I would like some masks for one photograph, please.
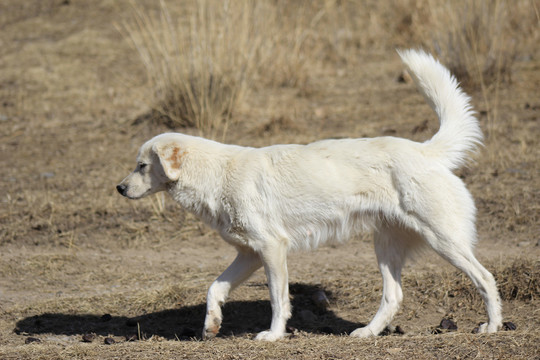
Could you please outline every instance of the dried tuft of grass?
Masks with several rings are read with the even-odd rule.
[[[193,286],[179,285],[168,285],[163,287],[140,292],[135,296],[130,299],[130,305],[132,310],[137,313],[144,312],[153,312],[180,306],[193,305],[204,301],[203,293],[200,287]]]
[[[462,306],[464,300],[473,307],[480,307],[483,303],[482,298],[468,277],[463,273],[459,271],[447,271],[420,277],[404,277],[405,288],[414,292],[415,296],[424,302],[431,301],[435,299],[443,299],[447,305],[450,305],[449,299],[453,299],[452,304]],[[540,297],[540,263],[537,261],[518,259],[514,259],[508,264],[498,266],[491,271],[496,280],[502,299],[506,301],[534,301]]]
[[[431,34],[431,39],[422,41],[431,51],[439,56],[444,63],[466,88],[480,89],[488,125],[487,138],[492,138],[498,115],[499,91],[502,83],[511,81],[512,67],[519,55],[528,55],[540,36],[540,17],[534,1],[528,0],[509,1],[505,0],[451,1],[442,1],[427,0],[427,21],[418,23],[418,33]]]
[[[432,49],[442,57],[453,73],[461,80],[473,85],[481,85],[492,79],[502,75],[509,75],[509,69],[513,59],[513,50],[515,46],[508,47],[510,39],[503,37],[504,28],[508,20],[503,1],[448,1],[444,3],[429,1],[428,6],[431,16],[432,24],[437,28],[432,34]]]
[[[135,4],[133,21],[125,22],[120,30],[128,37],[138,52],[146,70],[153,93],[151,113],[143,116],[144,120],[156,120],[171,127],[194,127],[207,137],[224,137],[238,104],[249,90],[260,85],[297,86],[303,84],[306,78],[304,47],[313,32],[313,28],[324,12],[306,2],[296,4],[250,1],[237,2],[233,1],[217,2],[210,0],[197,1],[195,8],[185,10],[188,14],[171,14],[163,0],[157,15],[148,12]],[[188,19],[182,23],[176,19]]]
[[[134,5],[134,21],[124,23],[124,29],[137,50],[146,69],[149,81],[154,93],[151,117],[172,126],[193,126],[209,136],[214,135],[220,130],[225,133],[227,122],[231,119],[235,106],[246,90],[252,68],[256,40],[252,34],[251,3],[225,2],[217,6],[211,1],[198,1],[194,10],[187,17],[187,23],[179,23],[178,17],[170,13],[164,1],[160,2],[159,14],[148,13],[142,8]]]
[[[410,37],[418,39],[434,53],[438,55],[456,76],[467,86],[478,88],[498,86],[499,82],[511,79],[511,68],[519,54],[527,53],[540,34],[538,25],[540,20],[534,1],[526,0],[511,1],[503,0],[487,0],[469,1],[465,0],[447,1],[422,0],[416,3],[417,12],[408,25],[412,28]]]
[[[497,280],[502,299],[505,300],[512,300],[533,301],[540,298],[540,261],[522,260],[516,260],[509,266],[496,271],[494,275]]]

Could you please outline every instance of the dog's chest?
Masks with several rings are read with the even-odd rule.
[[[228,243],[233,246],[237,248],[243,248],[247,247],[252,248],[251,242],[247,236],[245,230],[242,228],[234,227],[230,227],[226,229],[221,231],[220,232],[221,237]]]
[[[242,215],[230,200],[226,198],[222,198],[221,201],[222,210],[215,226],[224,240],[234,246],[244,246],[248,245],[249,240],[247,235],[246,222]]]

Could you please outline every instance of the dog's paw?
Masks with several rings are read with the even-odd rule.
[[[349,335],[353,337],[364,338],[373,337],[377,335],[378,334],[373,333],[367,326],[365,327],[359,328],[353,331],[353,332]]]
[[[210,329],[203,329],[202,335],[202,339],[205,340],[210,340],[216,337],[218,331],[214,331]]]
[[[255,340],[260,341],[267,341],[272,342],[280,339],[284,337],[286,333],[280,332],[274,332],[270,330],[266,330],[268,331],[263,331],[258,334],[255,338]]]
[[[205,322],[205,326],[203,330],[202,335],[203,340],[209,340],[215,337],[219,332],[221,321],[217,318],[212,319],[214,320],[208,319]]]
[[[503,326],[499,324],[483,323],[481,324],[480,324],[478,328],[475,328],[474,332],[477,333],[494,333],[501,329],[502,327]]]

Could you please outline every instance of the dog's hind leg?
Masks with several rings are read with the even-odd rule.
[[[455,236],[447,235],[442,241],[438,239],[435,241],[429,237],[426,239],[435,251],[457,268],[465,273],[471,280],[481,295],[484,301],[489,320],[487,324],[482,324],[479,329],[479,332],[495,332],[500,329],[502,325],[501,302],[497,287],[496,282],[492,274],[482,266],[473,254],[472,247],[468,242],[460,242]]]
[[[383,279],[383,293],[380,306],[375,316],[367,326],[354,330],[350,335],[357,337],[365,337],[376,336],[386,328],[391,322],[394,316],[399,309],[402,300],[401,271],[410,248],[416,244],[417,240],[417,234],[396,227],[381,227],[374,233],[374,244],[380,271]]]
[[[222,320],[222,314],[221,307],[225,301],[229,293],[235,288],[252,275],[252,273],[261,267],[262,263],[258,254],[251,252],[239,252],[232,264],[213,282],[208,291],[207,298],[207,311],[202,335],[203,339],[209,339],[215,337],[219,331]]]

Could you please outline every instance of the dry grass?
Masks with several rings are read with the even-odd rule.
[[[405,359],[416,358],[420,359],[467,358],[499,358],[526,359],[535,352],[535,347],[540,338],[538,333],[520,334],[506,333],[490,337],[467,335],[463,334],[434,337],[426,341],[417,337],[399,338],[390,337],[378,340],[375,346],[370,342],[335,336],[320,336],[313,338],[302,336],[276,344],[253,343],[251,340],[242,338],[219,340],[211,342],[163,342],[158,339],[151,341],[119,344],[112,346],[104,346],[101,341],[91,344],[75,344],[66,347],[36,344],[16,347],[14,351],[4,352],[5,359],[31,358],[36,359],[63,359],[67,358],[90,359],[98,356],[102,359],[114,359],[132,357],[134,353],[140,359],[166,358],[171,359],[214,359],[225,360],[248,359],[280,359],[291,358],[303,360],[338,359]],[[454,345],[448,346],[448,341]]]
[[[430,49],[437,54],[458,78],[467,85],[482,87],[498,87],[501,81],[510,80],[512,67],[517,57],[525,51],[537,41],[539,34],[539,23],[538,10],[534,1],[526,0],[515,1],[495,0],[481,0],[479,1],[445,1],[441,2],[427,1],[427,11],[429,15],[428,26],[433,28]],[[428,27],[418,30],[425,33]]]
[[[290,284],[294,313],[289,324],[296,329],[290,339],[271,345],[252,342],[252,336],[268,323],[270,307],[267,300],[256,300],[267,292],[265,284],[257,281],[250,281],[247,287],[255,292],[236,295],[224,308],[225,320],[221,338],[210,342],[200,342],[200,330],[205,311],[203,285],[191,276],[184,276],[183,285],[163,285],[148,289],[136,289],[121,293],[59,299],[35,302],[29,307],[15,307],[10,311],[18,317],[15,331],[19,336],[40,338],[42,343],[13,347],[0,346],[0,354],[24,359],[24,355],[57,354],[63,356],[83,350],[84,358],[111,356],[119,351],[131,353],[162,350],[173,351],[181,349],[190,353],[189,358],[197,359],[215,355],[216,350],[225,358],[234,358],[231,346],[242,349],[242,358],[260,358],[260,352],[249,350],[256,348],[265,352],[265,358],[296,357],[301,358],[346,358],[363,348],[369,349],[375,359],[387,353],[396,356],[403,353],[437,357],[452,354],[488,354],[500,356],[525,356],[535,350],[526,343],[537,338],[538,332],[533,329],[539,322],[529,323],[526,314],[511,310],[510,320],[519,325],[516,333],[502,332],[496,335],[482,336],[469,334],[476,322],[483,311],[483,305],[469,282],[456,272],[436,271],[419,275],[406,275],[404,280],[406,299],[396,323],[405,329],[406,334],[378,338],[375,352],[372,341],[352,339],[344,335],[360,324],[351,320],[368,317],[370,312],[364,309],[368,303],[375,303],[380,295],[379,279],[329,279],[322,284],[298,283]],[[498,268],[494,274],[508,276],[509,283],[524,284],[535,278],[535,287],[524,286],[521,295],[505,297],[506,307],[534,311],[534,302],[538,295],[538,263],[516,259],[512,264]],[[446,335],[429,335],[443,316],[452,317],[458,324],[458,332]],[[313,293],[321,289],[327,293],[331,302],[329,310],[321,310],[311,300]],[[83,348],[79,344],[83,334],[95,334],[97,339]],[[100,346],[106,337],[114,338],[116,343],[112,350]],[[312,323],[301,315],[303,311],[310,311],[318,321]],[[425,314],[419,308],[432,313],[438,307],[447,313]],[[209,274],[201,273],[206,282]],[[496,351],[490,346],[497,342]],[[504,283],[500,288],[505,295]],[[519,349],[511,345],[522,344]],[[41,312],[34,316],[36,308]],[[418,322],[422,325],[410,325]]]
[[[357,16],[356,3],[329,1],[313,2],[229,1],[217,3],[211,0],[197,2],[193,9],[187,7],[180,13],[171,14],[162,0],[159,14],[149,13],[135,5],[134,20],[124,23],[124,31],[134,44],[146,69],[153,93],[152,112],[139,120],[160,120],[172,127],[193,126],[206,136],[223,138],[239,104],[248,90],[259,89],[263,86],[288,86],[305,87],[309,77],[307,68],[327,63],[356,63],[357,49],[368,46],[377,47],[395,44],[401,46],[421,45],[436,53],[468,89],[481,88],[485,112],[488,119],[488,137],[492,136],[497,122],[500,84],[511,79],[512,67],[517,57],[526,55],[530,48],[538,41],[540,20],[535,2],[531,0],[509,1],[503,0],[457,1],[402,0],[389,9],[386,3],[368,1],[369,16]]]
[[[498,108],[501,83],[511,81],[512,67],[518,57],[528,53],[540,38],[540,18],[536,2],[531,0],[510,1],[504,0],[452,1],[434,1],[429,0],[426,5],[429,21],[420,25],[419,32],[432,34],[431,42],[424,41],[432,52],[438,55],[467,89],[481,88],[484,111],[487,117],[487,139],[492,142],[498,119]]]
[[[137,50],[145,67],[153,91],[152,112],[141,120],[159,120],[171,127],[192,126],[208,137],[224,137],[237,106],[244,98],[246,91],[263,85],[294,86],[302,83],[306,78],[305,62],[309,55],[304,53],[304,45],[313,33],[312,29],[323,14],[322,10],[312,14],[316,7],[307,2],[300,2],[293,5],[281,2],[260,1],[220,1],[206,0],[197,2],[194,9],[185,9],[183,13],[171,14],[165,2],[161,1],[159,14],[148,13],[139,6],[134,6],[134,21],[125,21],[123,29]]]
[[[255,55],[257,40],[253,33],[252,11],[253,3],[227,2],[220,4],[210,1],[197,2],[195,9],[181,17],[172,16],[163,0],[158,15],[149,14],[140,7],[135,6],[135,22],[125,22],[125,29],[136,48],[146,69],[153,92],[154,98],[152,106],[156,116],[160,117],[170,126],[193,126],[210,137],[214,137],[219,132],[225,132],[236,105],[241,100],[253,75],[253,59]],[[179,23],[179,19],[187,19],[187,23]]]
[[[534,302],[540,297],[540,261],[515,261],[512,266],[497,270],[494,275],[497,279],[500,293],[503,300],[518,300]]]

